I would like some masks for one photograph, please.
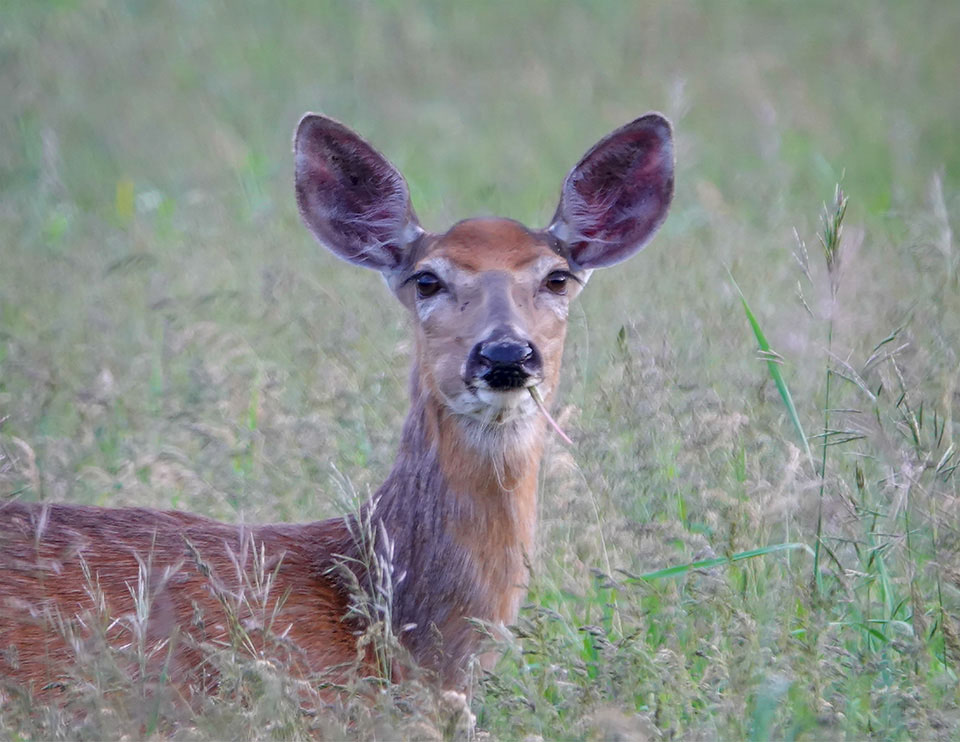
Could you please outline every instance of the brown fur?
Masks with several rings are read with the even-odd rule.
[[[8,503],[0,507],[0,671],[38,691],[58,684],[70,676],[66,665],[76,650],[67,639],[90,640],[90,622],[104,619],[96,604],[102,594],[106,617],[119,620],[106,634],[115,647],[133,643],[134,592],[140,582],[148,589],[149,617],[146,623],[146,643],[155,647],[170,639],[176,651],[157,653],[154,664],[169,663],[169,676],[188,687],[205,686],[201,646],[229,646],[234,613],[247,634],[264,646],[269,636],[286,636],[281,653],[306,672],[352,661],[356,652],[352,627],[342,621],[349,596],[339,584],[323,575],[332,564],[329,555],[348,551],[349,539],[341,520],[299,526],[281,525],[245,529],[190,514],[139,509],[116,510],[81,506]],[[240,595],[254,592],[250,582],[254,548],[265,552],[265,574],[277,569],[277,586],[259,607],[257,596],[245,601]],[[280,603],[280,611],[272,626],[264,626],[262,616],[270,616]],[[141,579],[137,574],[142,564],[147,573]]]
[[[511,220],[496,218],[476,218],[459,222],[444,235],[435,241],[427,251],[427,255],[440,252],[465,270],[475,272],[498,269],[515,272],[525,269],[537,258],[554,254],[544,237],[527,229],[524,225]],[[558,264],[563,265],[564,261],[560,260]]]

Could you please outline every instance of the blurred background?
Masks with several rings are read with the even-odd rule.
[[[540,538],[530,602],[551,608],[563,623],[543,644],[554,665],[525,667],[522,653],[476,695],[481,726],[500,734],[585,734],[594,722],[665,735],[848,734],[932,735],[958,728],[949,617],[960,601],[946,574],[956,564],[956,479],[949,468],[957,429],[958,284],[960,4],[938,0],[907,3],[653,2],[76,2],[4,2],[0,45],[0,495],[101,505],[182,508],[233,521],[306,520],[342,513],[344,495],[368,496],[391,465],[405,408],[410,346],[406,319],[377,275],[336,261],[300,225],[293,199],[291,137],[301,113],[312,109],[339,119],[368,139],[406,175],[423,226],[436,232],[469,215],[498,214],[542,228],[554,211],[565,172],[604,134],[651,109],[671,117],[677,138],[676,196],[669,220],[644,254],[594,277],[572,316],[563,390],[554,411],[577,446],[552,445],[545,467]],[[636,573],[778,542],[814,542],[819,523],[831,535],[838,605],[857,604],[857,620],[808,601],[812,565],[804,554],[649,594],[604,586],[594,576]],[[729,270],[775,351],[815,456],[809,457],[764,363]],[[817,236],[838,182],[849,198],[841,259],[829,271]],[[872,547],[891,555],[884,595],[851,573],[878,574]],[[870,629],[813,640],[804,622],[817,614],[825,625]],[[910,660],[890,648],[896,620],[910,627]],[[821,454],[825,409],[846,443]],[[596,622],[606,628],[607,646],[578,630]],[[509,700],[529,695],[547,700],[535,711]],[[641,649],[617,644],[635,623]],[[879,687],[895,688],[881,709],[870,695]],[[837,371],[832,401],[824,397],[827,368]],[[900,520],[915,506],[915,532]],[[824,641],[855,657],[842,662]]]

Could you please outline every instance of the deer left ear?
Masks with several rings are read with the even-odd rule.
[[[407,258],[411,246],[423,232],[414,213],[406,183],[400,173],[375,149],[343,124],[317,114],[306,114],[298,126],[294,141],[296,163],[295,184],[298,207],[303,220],[316,237],[336,255],[353,263],[388,273],[396,271]]]
[[[596,144],[569,173],[563,184],[560,203],[548,231],[560,244],[572,266],[577,269],[589,269],[613,265],[626,259],[646,245],[665,219],[673,194],[674,165],[673,142],[670,123],[662,115],[650,113],[613,132]]]

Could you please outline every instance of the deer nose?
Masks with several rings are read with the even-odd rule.
[[[532,346],[527,342],[520,342],[512,340],[500,340],[479,345],[479,357],[491,367],[499,365],[504,366],[521,365],[533,356],[534,351]]]
[[[528,341],[512,337],[500,336],[477,344],[472,350],[468,359],[466,374],[468,381],[483,380],[489,388],[500,390],[523,388],[529,379],[541,373],[542,365],[539,354],[533,344]]]

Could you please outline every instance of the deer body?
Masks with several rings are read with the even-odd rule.
[[[527,559],[534,545],[537,481],[547,426],[530,393],[533,386],[548,404],[557,388],[569,305],[594,269],[621,261],[641,248],[663,221],[672,195],[673,161],[669,124],[651,113],[612,133],[590,150],[566,178],[555,220],[546,230],[534,231],[506,219],[470,219],[437,236],[419,227],[402,177],[378,152],[343,125],[315,114],[302,119],[295,141],[297,199],[303,219],[319,240],[341,258],[380,271],[413,320],[417,348],[411,376],[411,406],[393,469],[364,511],[376,526],[376,553],[389,554],[393,580],[390,620],[413,658],[448,687],[459,684],[481,637],[470,619],[504,625],[514,621],[525,591]],[[299,525],[234,526],[181,512],[0,503],[0,673],[39,690],[56,685],[63,666],[87,635],[98,610],[120,619],[106,628],[107,641],[120,646],[139,640],[153,646],[155,659],[192,688],[207,689],[216,679],[202,670],[204,647],[226,645],[237,625],[265,651],[283,655],[307,674],[345,666],[358,658],[357,637],[365,626],[351,609],[353,576],[362,586],[366,578],[355,516]],[[247,600],[251,564],[270,585],[255,601]]]
[[[209,649],[231,645],[231,616],[223,603],[246,607],[238,592],[246,587],[237,569],[250,569],[249,547],[262,548],[286,595],[282,608],[286,626],[263,627],[262,616],[269,616],[280,594],[274,594],[260,615],[239,615],[243,628],[259,642],[265,627],[278,634],[290,626],[291,664],[300,665],[308,657],[321,668],[351,661],[356,654],[355,639],[342,621],[349,597],[334,583],[321,577],[324,565],[318,556],[335,552],[348,540],[342,522],[332,521],[301,526],[263,526],[244,532],[241,528],[194,515],[141,509],[109,509],[67,505],[31,506],[15,503],[0,507],[1,578],[0,675],[30,685],[34,691],[55,690],[70,677],[64,666],[84,649],[71,643],[71,638],[82,643],[92,631],[91,622],[119,619],[105,634],[116,646],[130,646],[137,638],[133,619],[137,611],[134,596],[142,581],[150,604],[143,638],[152,650],[154,674],[165,664],[170,677],[193,688],[209,689],[211,672],[203,670],[203,644]],[[103,616],[95,604],[103,597]],[[147,569],[144,578],[138,574],[142,564]],[[169,658],[165,647],[175,648]]]

